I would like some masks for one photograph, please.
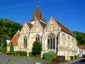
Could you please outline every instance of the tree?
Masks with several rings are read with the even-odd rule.
[[[78,45],[85,45],[85,33],[79,32],[75,32],[77,31],[73,32],[76,38]]]
[[[17,30],[22,28],[22,24],[21,26],[20,24],[8,19],[0,19],[0,44],[2,45],[0,45],[2,48],[6,48],[7,45],[6,40],[10,40],[14,35],[17,31]]]
[[[13,53],[14,52],[14,48],[13,43],[11,43],[10,48],[10,52]]]
[[[38,41],[35,41],[33,44],[32,50],[32,54],[35,56],[37,56],[41,54],[42,48],[42,43]]]

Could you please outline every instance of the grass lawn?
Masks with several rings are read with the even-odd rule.
[[[39,60],[45,62],[47,62],[47,64],[59,64],[61,63],[51,62],[49,61],[41,58],[39,57],[30,57],[30,56],[27,58],[32,58],[34,60]]]
[[[31,58],[35,60],[39,60],[43,61],[48,62],[48,61],[39,57],[37,57],[31,56],[33,57],[29,56],[28,58]]]

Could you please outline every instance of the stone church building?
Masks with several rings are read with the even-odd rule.
[[[44,53],[51,51],[57,52],[57,55],[60,56],[65,56],[66,61],[67,60],[70,60],[70,56],[75,56],[76,54],[77,48],[77,44],[74,34],[66,27],[57,20],[52,17],[50,19],[46,25],[46,23],[43,16],[42,15],[41,11],[40,10],[38,6],[34,14],[30,23],[26,22],[25,23],[22,28],[20,32],[19,30],[14,36],[11,41],[13,41],[14,49],[14,51],[27,51],[27,55],[29,56],[29,52],[32,52],[32,49],[34,41],[41,41],[42,43],[42,48],[41,57],[42,57]],[[9,47],[11,46],[9,46],[10,42],[9,44],[8,42],[7,51],[9,51]]]

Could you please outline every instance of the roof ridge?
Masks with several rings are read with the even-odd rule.
[[[18,43],[18,39],[20,36],[20,31],[17,31],[16,33],[12,38],[8,44],[10,46],[12,42],[15,47]]]
[[[74,35],[70,29],[65,26],[57,20],[52,16],[53,19],[58,23],[61,28],[61,30],[73,36],[74,38]]]
[[[20,32],[19,29],[13,37],[14,37]]]

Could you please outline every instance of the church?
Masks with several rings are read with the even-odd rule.
[[[74,35],[71,31],[72,30],[70,30],[62,24],[57,20],[55,18],[51,17],[47,24],[46,23],[43,16],[42,15],[42,14],[39,7],[37,7],[35,12],[30,23],[26,22],[25,23],[22,28],[21,31],[19,31],[15,34],[10,42],[12,42],[14,46],[14,51],[27,51],[27,55],[29,56],[29,52],[32,52],[32,49],[34,41],[40,41],[42,44],[42,49],[41,56],[42,58],[43,54],[50,51],[57,52],[56,54],[59,56],[65,56],[65,60],[70,60],[70,56],[76,56],[77,48],[77,42]],[[8,52],[10,48],[10,43],[8,43],[7,50]]]

